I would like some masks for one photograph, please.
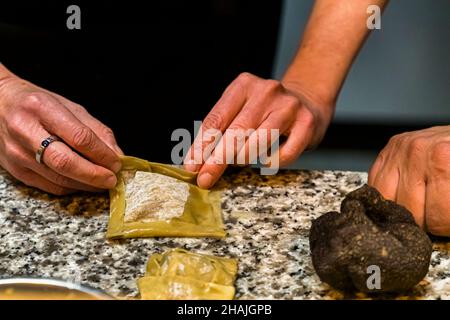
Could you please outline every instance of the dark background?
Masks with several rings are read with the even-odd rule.
[[[193,121],[203,119],[229,83],[241,72],[248,71],[265,78],[280,78],[295,52],[314,0],[274,0],[136,1],[63,1],[22,1],[2,0],[0,4],[0,61],[18,75],[83,105],[95,116],[114,130],[119,144],[126,153],[155,161],[169,162],[171,149],[176,144],[169,139],[173,130],[179,128],[193,129]],[[292,167],[297,168],[367,170],[391,136],[403,132],[426,128],[438,124],[448,124],[450,120],[450,10],[450,2],[446,0],[395,0],[389,4],[382,18],[382,30],[373,32],[353,65],[338,102],[336,116],[318,150],[306,153]],[[67,30],[66,25],[66,9],[71,3],[81,6],[82,30]]]
[[[277,38],[281,5],[281,1],[238,0],[182,1],[49,1],[36,0],[32,1],[0,1],[0,61],[18,75],[40,86],[60,94],[86,107],[89,112],[113,129],[119,144],[126,153],[155,161],[169,162],[171,150],[175,143],[170,140],[172,131],[177,128],[186,128],[193,132],[193,121],[203,119],[226,87],[240,72],[248,71],[266,78],[270,77]],[[72,3],[81,7],[81,30],[68,30],[66,26],[66,9]]]

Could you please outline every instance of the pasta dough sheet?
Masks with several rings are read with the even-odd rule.
[[[110,219],[107,234],[107,238],[117,239],[122,238],[167,236],[172,237],[224,237],[226,234],[222,220],[220,202],[220,193],[216,191],[204,190],[195,185],[196,174],[184,170],[170,165],[149,162],[145,160],[124,155],[122,159],[122,169],[117,175],[118,181],[116,187],[110,190]]]
[[[173,249],[161,254],[155,254],[151,256],[147,265],[146,275],[138,280],[139,291],[142,299],[149,300],[154,300],[201,299],[228,300],[233,299],[235,292],[234,283],[237,272],[237,260],[193,253],[180,249]]]

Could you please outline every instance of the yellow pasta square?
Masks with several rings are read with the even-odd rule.
[[[151,256],[147,265],[146,275],[138,280],[139,291],[142,299],[147,299],[151,300],[155,299],[167,299],[171,300],[182,299],[201,299],[228,300],[233,299],[235,292],[234,283],[237,272],[237,261],[234,259],[224,258],[207,255],[193,253],[180,249],[173,249],[161,254],[155,254]]]
[[[122,160],[122,169],[117,175],[118,182],[115,188],[110,190],[110,219],[106,238],[116,239],[120,238],[151,237],[165,236],[170,237],[222,237],[226,235],[221,215],[220,192],[201,189],[195,184],[196,174],[170,165],[155,163],[134,157],[124,156]]]

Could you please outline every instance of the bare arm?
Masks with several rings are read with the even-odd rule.
[[[311,14],[298,51],[294,59],[283,78],[282,82],[291,89],[301,93],[310,100],[315,102],[315,106],[322,115],[323,120],[327,125],[331,120],[338,95],[355,57],[362,46],[370,30],[366,27],[366,21],[368,17],[367,10],[368,5],[377,5],[382,9],[387,5],[388,0],[363,0],[351,1],[317,0]]]

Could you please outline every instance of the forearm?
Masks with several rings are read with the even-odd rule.
[[[388,0],[364,0],[352,1],[316,0],[313,10],[311,14],[298,51],[293,61],[289,67],[283,79],[283,83],[292,89],[296,89],[315,104],[326,119],[325,121],[330,121],[333,113],[336,100],[343,83],[353,61],[364,41],[369,31],[366,25],[367,15],[367,7],[374,4],[384,8]]]

